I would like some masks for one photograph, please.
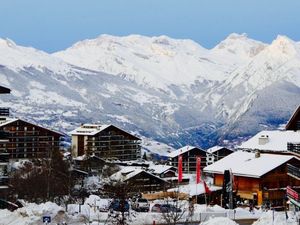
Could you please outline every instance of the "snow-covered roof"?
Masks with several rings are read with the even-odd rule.
[[[243,143],[238,147],[241,149],[251,149],[256,150],[254,149],[269,151],[283,151],[281,152],[287,151],[287,143],[290,142],[295,143],[293,142],[300,143],[300,132],[296,131],[286,131],[276,130],[274,131],[262,131],[257,134],[251,138],[247,141]]]
[[[74,130],[70,132],[70,135],[80,135],[89,136],[93,136],[101,132],[109,127],[113,127],[128,134],[129,135],[138,140],[140,140],[139,138],[111,124],[107,125],[95,124],[84,124]]]
[[[176,169],[175,170],[177,169],[172,166],[166,165],[159,165],[151,164],[148,168],[149,171],[155,174],[161,174],[166,172],[172,169]]]
[[[180,193],[184,193],[189,195],[190,196],[194,196],[198,195],[203,194],[205,193],[205,189],[203,181],[201,181],[201,182],[197,184],[196,183],[190,184],[192,183],[185,185],[180,185],[178,189],[178,187],[169,189],[167,190],[168,192],[179,191]],[[217,186],[211,185],[212,186],[208,186],[208,187],[210,191],[214,191],[221,190],[222,188]]]
[[[221,149],[226,148],[222,146],[214,146],[206,150],[208,153],[213,153],[220,150]],[[231,151],[233,150],[227,149]]]
[[[146,171],[140,168],[133,167],[127,166],[125,167],[124,167],[119,171],[113,174],[110,178],[113,180],[126,181],[135,176],[143,172],[144,172],[165,182],[165,180],[161,179],[161,178],[154,175],[153,174]]]
[[[81,135],[92,136],[104,130],[110,126],[112,125],[108,125],[92,124],[84,124],[69,133],[72,135]]]
[[[187,152],[196,148],[200,150],[205,151],[201,149],[196,147],[187,145],[188,146],[185,146],[181,148],[171,152],[171,153],[168,154],[169,159],[170,158],[173,158],[178,156],[182,154]]]
[[[255,158],[255,153],[251,152],[241,151],[237,151],[204,168],[204,172],[210,173],[223,174],[225,170],[231,169],[234,175],[249,177],[259,178],[260,177],[288,161],[294,157],[292,156],[261,153],[259,157]]]
[[[11,118],[7,117],[5,120],[1,120],[0,123],[0,127],[1,127],[14,122],[18,120],[17,118]]]

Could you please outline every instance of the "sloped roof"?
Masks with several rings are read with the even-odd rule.
[[[98,133],[104,130],[110,126],[110,125],[91,124],[90,124],[83,124],[83,125],[70,132],[71,135],[80,135],[93,136]]]
[[[242,151],[237,151],[204,168],[204,172],[210,173],[223,174],[225,170],[231,169],[233,174],[239,176],[259,178],[272,170],[294,158],[293,156],[283,155],[270,154],[260,153],[260,157],[256,158],[255,153]]]
[[[6,120],[0,121],[0,127],[2,127],[15,122],[18,121],[22,121],[22,122],[30,124],[34,126],[39,127],[41,128],[57,134],[61,136],[65,135],[57,131],[52,130],[48,128],[44,127],[40,125],[35,124],[31,122],[26,121],[22,119],[16,118],[8,118],[10,117],[6,118]]]
[[[10,89],[2,86],[0,86],[0,94],[8,94],[12,91]]]
[[[206,150],[208,153],[213,153],[218,151],[224,148],[229,149],[227,150],[234,152],[232,150],[222,146],[214,146]]]
[[[277,130],[273,131],[262,131],[258,133],[247,141],[241,144],[238,148],[241,149],[250,149],[254,150],[256,149],[266,151],[282,152],[286,152],[287,150],[287,143],[290,142],[300,142],[300,132],[296,131],[286,131]],[[267,143],[263,144],[259,144],[259,138],[260,138],[263,137],[267,139]]]
[[[116,180],[122,181],[126,181],[141,173],[145,173],[151,176],[161,180],[165,182],[167,182],[159,177],[158,177],[153,174],[146,171],[140,168],[133,167],[127,166],[128,167],[123,167],[122,169],[111,176],[111,179]]]
[[[185,146],[181,148],[174,151],[173,151],[167,155],[167,157],[172,158],[173,158],[185,153],[194,149],[198,149],[205,152],[203,149],[197,147],[186,145],[188,146]]]
[[[84,124],[69,133],[72,135],[80,135],[89,136],[93,136],[101,132],[110,127],[113,127],[121,131],[126,133],[134,138],[138,140],[140,140],[139,138],[117,127],[113,125],[109,124],[110,125],[92,124]]]
[[[298,107],[292,115],[287,124],[286,125],[286,130],[296,130],[295,123],[298,120],[300,120],[300,104]]]
[[[161,174],[166,172],[172,169],[175,169],[176,171],[176,168],[172,166],[168,165],[157,165],[153,164],[149,166],[148,169],[149,171],[154,173],[155,174]]]

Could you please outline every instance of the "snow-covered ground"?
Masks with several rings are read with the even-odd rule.
[[[255,225],[298,225],[298,221],[297,223],[298,218],[297,215],[292,212],[288,212],[288,219],[286,216],[285,212],[277,212],[269,211],[265,213],[264,213],[257,221],[252,224]]]
[[[43,216],[50,216],[52,220],[51,224],[61,224],[65,222],[68,224],[76,225],[88,223],[103,224],[109,219],[109,212],[100,212],[99,208],[104,208],[110,202],[106,199],[100,199],[98,196],[92,195],[85,201],[85,204],[80,206],[77,204],[69,204],[67,208],[58,206],[54,203],[48,202],[41,204],[28,203],[25,207],[18,209],[13,212],[6,210],[0,210],[0,225],[36,225],[43,224],[42,220]],[[247,209],[238,208],[235,210],[226,210],[217,205],[213,206],[195,205],[193,214],[186,210],[181,220],[182,221],[192,221],[201,222],[208,221],[204,225],[217,224],[217,221],[225,221],[222,224],[234,225],[234,223],[229,223],[230,219],[256,219],[262,216],[261,222],[255,225],[263,225],[268,224],[264,221],[268,221],[273,218],[270,213],[266,213],[262,214],[262,212],[258,210],[251,212]],[[131,210],[129,217],[130,224],[135,225],[152,224],[154,221],[159,222],[163,222],[163,218],[161,213],[156,213],[150,212],[144,213]],[[282,221],[282,214],[275,212],[277,222],[278,221]],[[182,209],[189,204],[185,203],[187,204],[182,204]],[[155,203],[153,202],[151,206]]]

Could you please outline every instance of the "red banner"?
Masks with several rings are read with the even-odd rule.
[[[210,194],[211,192],[205,181],[203,181],[203,183],[205,191],[206,194]]]
[[[200,183],[201,179],[201,158],[202,157],[198,156],[196,158],[196,184]]]
[[[182,157],[180,154],[178,157],[178,182],[182,182]]]
[[[294,190],[289,186],[287,186],[286,191],[287,191],[287,195],[295,200],[299,201],[297,200],[299,200],[299,196],[298,192],[297,192]]]

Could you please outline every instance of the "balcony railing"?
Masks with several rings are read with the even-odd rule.
[[[300,192],[299,188],[293,188],[289,186],[287,186],[286,191],[287,196],[292,199],[298,202],[299,202],[300,198],[300,194],[299,190]]]
[[[9,108],[6,108],[0,107],[0,116],[4,117],[8,117],[9,115]]]
[[[300,168],[294,166],[290,164],[287,164],[287,171],[288,175],[289,175],[295,178],[300,180]]]
[[[6,176],[0,176],[0,186],[3,186],[8,185],[9,181],[9,178]]]
[[[300,142],[288,142],[287,145],[287,150],[295,153],[300,154]]]

